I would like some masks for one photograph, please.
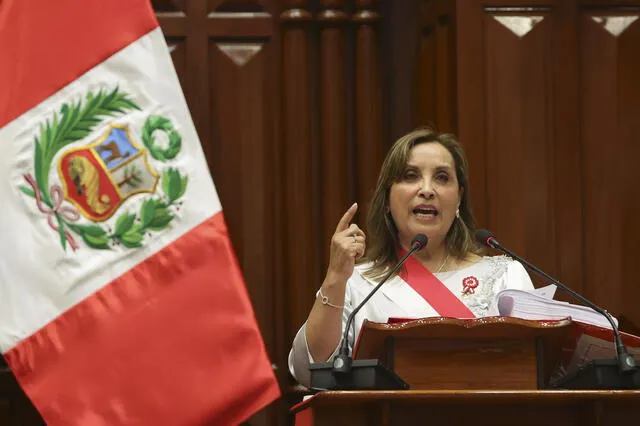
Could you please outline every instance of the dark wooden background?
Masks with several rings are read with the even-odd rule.
[[[471,167],[471,193],[480,226],[492,229],[504,244],[623,319],[623,326],[631,330],[640,322],[637,245],[640,240],[640,191],[636,174],[640,152],[640,12],[640,1],[610,0],[153,0],[210,166],[266,344],[285,397],[249,420],[251,425],[287,424],[287,405],[297,397],[287,369],[287,356],[292,338],[305,319],[326,268],[329,239],[341,214],[356,200],[361,204],[358,220],[361,225],[383,156],[394,139],[417,126],[434,123],[440,131],[457,132],[467,151]],[[11,412],[10,398],[0,401],[0,425],[17,420],[22,404],[18,396]]]

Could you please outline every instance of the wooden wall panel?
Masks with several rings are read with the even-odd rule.
[[[185,34],[186,18],[184,1],[176,0],[153,0],[152,4],[155,11],[157,19],[165,37],[181,85],[184,91],[187,77],[186,72],[186,45]]]
[[[170,12],[168,13],[177,12],[183,12],[186,10],[185,5],[187,2],[187,0],[151,0],[152,6],[155,11],[158,18],[160,19],[163,13]]]
[[[563,282],[579,292],[584,290],[583,248],[585,242],[583,232],[583,205],[582,178],[579,172],[582,166],[580,128],[580,112],[578,106],[580,100],[578,48],[579,42],[577,27],[577,3],[572,1],[560,1],[553,5],[552,13],[554,26],[553,35],[552,61],[554,65],[552,72],[552,85],[550,89],[553,94],[553,104],[551,108],[554,122],[552,151],[553,159],[553,186],[554,220],[554,227],[546,231],[555,235],[555,276]],[[569,297],[558,293],[557,297],[576,303]]]
[[[470,161],[472,197],[479,226],[493,230],[502,242],[564,283],[580,290],[583,284],[582,194],[581,187],[578,122],[577,38],[575,31],[575,3],[560,1],[543,2],[539,1],[497,2],[474,1],[474,5],[458,2],[458,98],[459,134]]]
[[[183,38],[175,37],[167,37],[167,43],[179,81],[180,81],[181,87],[185,87],[185,82],[188,77],[186,71],[186,65],[185,42]]]
[[[469,160],[475,163],[480,160],[490,173],[486,176],[488,199],[477,202],[487,204],[488,216],[483,226],[493,230],[503,243],[548,271],[553,269],[556,250],[552,234],[554,215],[553,196],[553,134],[554,118],[552,113],[553,97],[551,72],[553,65],[551,47],[553,39],[553,18],[548,9],[530,8],[519,11],[497,7],[485,10],[484,19],[485,42],[484,46],[485,76],[482,84],[486,89],[486,106],[484,118],[487,126],[486,143],[487,157],[483,160],[475,157]],[[476,143],[473,135],[465,144]]]
[[[631,242],[640,231],[632,212],[638,211],[636,186],[631,175],[638,152],[636,118],[638,111],[638,60],[635,54],[639,42],[637,18],[640,2],[627,0],[622,4],[606,1],[477,1],[459,3],[456,11],[458,27],[458,53],[459,133],[471,162],[471,185],[479,223],[494,230],[502,241],[565,283],[580,291],[618,315],[623,315],[636,324],[639,318],[627,295],[639,293],[632,277],[637,250]]]
[[[471,198],[477,222],[480,227],[487,227],[489,216],[488,189],[487,185],[489,173],[486,166],[487,150],[486,134],[487,135],[485,91],[484,83],[485,79],[484,11],[481,5],[476,2],[471,5],[466,5],[456,2],[456,16],[457,26],[460,30],[457,35],[457,60],[458,126],[457,133],[469,160],[469,179]]]
[[[207,157],[223,208],[230,234],[265,343],[274,365],[282,364],[283,354],[277,341],[276,324],[280,323],[275,306],[281,287],[275,285],[276,224],[274,207],[276,176],[274,165],[276,154],[275,124],[279,118],[277,91],[277,74],[274,68],[279,54],[278,38],[274,38],[274,28],[277,24],[274,2],[208,1],[201,17],[206,46],[201,46],[208,61],[199,65],[206,74],[206,102],[209,120],[200,124],[207,127],[208,141]],[[271,424],[275,418],[274,406],[251,418],[250,424]]]
[[[509,3],[503,7],[493,1],[490,6],[484,6],[485,2],[476,1],[463,10],[459,4],[459,70],[460,139],[467,150],[470,164],[472,198],[480,227],[491,229],[504,244],[550,273],[558,275],[557,255],[560,251],[555,233],[557,212],[564,208],[563,198],[556,198],[556,184],[555,149],[569,141],[555,139],[556,129],[565,125],[555,112],[556,96],[554,83],[560,74],[554,49],[561,49],[557,32],[559,25],[554,6],[539,6],[532,2]],[[561,279],[575,281],[568,271]]]
[[[622,186],[620,203],[621,217],[620,226],[622,237],[620,251],[622,259],[618,304],[613,306],[617,314],[629,319],[634,327],[634,333],[638,333],[640,324],[640,312],[637,301],[640,300],[640,281],[638,277],[637,257],[640,252],[638,245],[640,238],[640,189],[638,183],[638,164],[640,157],[640,58],[638,54],[640,43],[640,21],[636,20],[621,36],[619,49],[620,67],[618,75],[620,102],[619,132],[624,143],[618,154],[616,161],[620,160],[620,182]],[[632,12],[634,17],[640,17],[640,4]],[[598,283],[593,283],[600,288],[605,287]]]
[[[273,304],[273,291],[267,284],[272,284],[274,259],[273,242],[273,210],[271,205],[273,197],[273,136],[273,101],[267,81],[267,59],[273,55],[272,46],[266,43],[218,42],[213,39],[210,45],[210,72],[212,109],[216,121],[212,123],[212,142],[214,146],[212,162],[212,170],[224,210],[226,220],[250,290],[254,307],[267,345],[273,347],[273,330],[268,325],[272,324]],[[241,123],[251,123],[251,125],[238,125]]]
[[[640,115],[640,61],[637,54],[640,41],[640,9],[610,7],[597,9],[583,8],[580,12],[580,35],[581,39],[580,60],[582,100],[581,104],[583,153],[584,228],[585,238],[585,285],[589,295],[616,314],[623,314],[636,324],[640,323],[640,313],[634,300],[640,293],[636,278],[636,239],[640,234],[640,227],[637,220],[640,204],[637,200],[640,196],[636,176],[640,130],[638,119]]]

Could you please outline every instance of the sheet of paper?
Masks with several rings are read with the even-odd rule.
[[[534,289],[532,293],[537,295],[546,299],[553,299],[554,296],[557,288],[556,285],[551,284],[537,289]]]
[[[567,366],[567,370],[572,370],[594,359],[599,359],[614,358],[616,355],[615,347],[613,342],[601,339],[587,334],[583,334],[578,341],[571,360]],[[640,353],[640,348],[628,347],[629,352],[636,356]]]

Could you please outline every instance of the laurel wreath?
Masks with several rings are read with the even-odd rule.
[[[181,137],[178,132],[174,130],[173,124],[167,118],[160,116],[150,116],[146,121],[142,130],[142,141],[149,151],[152,157],[160,161],[166,161],[175,158],[181,148]],[[155,140],[152,134],[157,130],[163,131],[167,136],[169,141],[167,149],[162,149],[155,144]]]
[[[59,113],[54,113],[53,119],[40,124],[39,135],[35,138],[34,169],[36,183],[39,189],[42,202],[50,208],[54,208],[49,189],[49,174],[53,159],[57,153],[65,147],[88,136],[98,124],[106,118],[141,108],[117,87],[110,92],[99,91],[96,93],[88,92],[84,103],[80,100],[74,103],[63,104]],[[146,199],[141,206],[139,216],[131,213],[124,213],[117,217],[114,230],[106,230],[98,225],[79,225],[66,220],[62,215],[56,212],[55,217],[62,247],[66,250],[69,230],[81,236],[88,246],[98,249],[111,249],[110,242],[114,245],[121,244],[129,248],[141,247],[146,232],[164,230],[175,217],[168,208],[175,205],[177,210],[181,204],[178,200],[184,195],[188,181],[188,176],[182,176],[177,169],[169,168],[162,174],[162,189],[165,197]],[[151,116],[145,123],[142,136],[144,144],[155,159],[165,162],[179,154],[181,147],[181,137],[174,129],[169,119],[159,116]],[[165,149],[158,147],[152,135],[155,130],[161,130],[167,133],[170,145]],[[33,189],[26,186],[19,186],[22,192],[31,197],[36,197]]]

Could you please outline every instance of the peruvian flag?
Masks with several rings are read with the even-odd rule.
[[[235,425],[278,398],[280,394],[227,233],[221,207],[164,39],[148,0],[0,0],[0,327],[0,350],[23,388],[49,425]]]

